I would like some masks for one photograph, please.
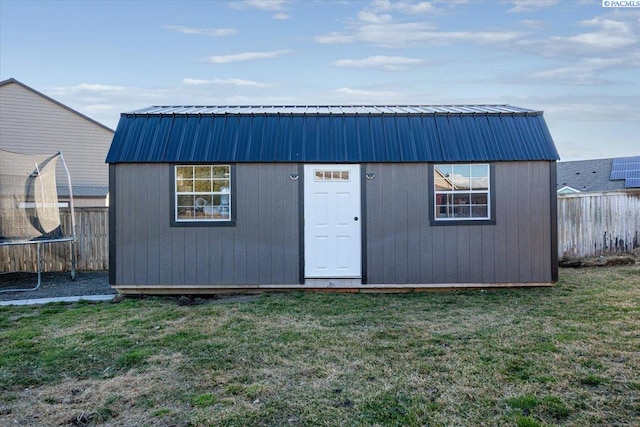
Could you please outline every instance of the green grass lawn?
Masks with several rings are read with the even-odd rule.
[[[401,294],[345,294],[293,292],[233,300],[202,300],[198,305],[183,305],[173,298],[126,299],[118,303],[51,304],[44,306],[0,307],[0,425],[299,426],[401,426],[444,425],[448,426],[637,425],[640,415],[640,266],[560,270],[560,281],[554,288],[487,290]]]

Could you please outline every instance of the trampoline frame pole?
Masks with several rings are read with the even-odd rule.
[[[69,202],[71,217],[72,239],[70,242],[71,260],[71,276],[72,280],[75,280],[76,274],[76,241],[77,243],[76,229],[74,203],[73,193],[70,175],[67,165],[61,152],[57,152],[60,158],[63,166],[66,172],[69,195]]]

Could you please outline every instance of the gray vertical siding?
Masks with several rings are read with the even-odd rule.
[[[490,283],[548,283],[552,281],[552,265],[550,170],[552,162],[499,162],[495,164],[494,191],[496,225],[429,226],[429,213],[431,205],[428,194],[429,164],[366,164],[364,170],[375,174],[375,179],[366,181],[367,239],[367,284]]]
[[[296,284],[300,282],[301,236],[300,213],[303,180],[291,181],[288,175],[299,172],[299,164],[256,163],[235,165],[233,209],[236,213],[236,227],[171,227],[171,164],[111,164],[113,240],[115,244],[112,276],[115,286],[214,286]],[[535,162],[497,162],[494,169],[495,225],[486,224],[430,226],[429,165],[425,163],[393,164],[366,164],[361,171],[375,173],[374,180],[363,180],[365,199],[363,218],[365,222],[366,284],[527,283],[547,283],[553,281],[552,193],[550,177],[554,163],[545,161]]]
[[[294,284],[299,282],[298,186],[303,181],[290,181],[289,175],[297,172],[297,164],[237,164],[235,170],[235,197],[233,204],[237,219],[235,227],[171,227],[171,164],[118,164],[112,166],[115,176],[115,203],[111,215],[115,215],[115,286],[213,286],[268,284]]]

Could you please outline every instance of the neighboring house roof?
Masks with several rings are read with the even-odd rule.
[[[622,190],[633,187],[625,186],[624,176],[618,176],[612,172],[612,166],[614,162],[619,163],[621,159],[633,159],[633,157],[627,157],[623,158],[611,158],[561,162],[557,163],[557,186],[558,192],[565,187],[570,187],[581,192],[608,191]]]
[[[109,192],[108,186],[90,186],[72,185],[73,194],[74,198],[77,197],[100,197],[102,198],[107,196]],[[57,191],[59,196],[68,197],[69,195],[68,186],[58,186]]]
[[[107,159],[107,163],[138,162],[412,162],[558,160],[558,154],[541,112],[507,105],[476,105],[426,106],[372,105],[368,106],[156,106],[122,114]]]
[[[112,129],[93,119],[79,112],[44,94],[15,79],[14,78],[10,78],[6,80],[0,81],[0,87],[9,84],[13,83],[18,85],[46,99],[71,112],[111,132],[115,132]]]
[[[557,193],[564,194],[569,194],[580,193],[580,191],[573,188],[569,186],[564,186],[558,190],[557,189]]]

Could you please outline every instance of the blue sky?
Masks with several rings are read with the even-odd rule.
[[[640,7],[603,7],[604,0],[553,0],[339,1],[290,0],[184,1],[32,1],[0,0],[0,80],[13,78],[115,129],[120,113],[154,105],[451,104],[508,104],[542,110],[563,160],[640,155]]]

